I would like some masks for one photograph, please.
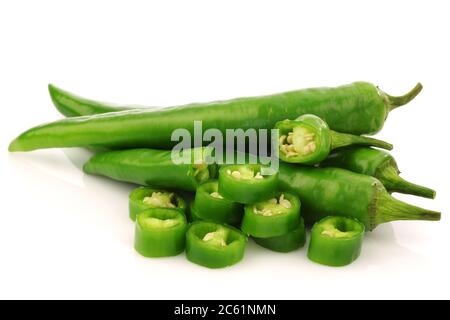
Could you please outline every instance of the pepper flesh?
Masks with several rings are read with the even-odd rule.
[[[204,220],[212,221],[218,223],[224,223],[232,225],[240,224],[243,214],[243,206],[240,204],[223,198],[218,191],[218,180],[213,180],[202,184],[196,191],[195,202],[195,210],[198,217]]]
[[[216,165],[197,164],[193,163],[181,164],[175,164],[172,160],[171,151],[147,149],[132,149],[130,150],[110,151],[97,154],[90,159],[84,166],[84,171],[89,174],[105,176],[116,180],[161,188],[178,189],[186,191],[195,191],[198,186],[203,182],[215,177],[216,173]]]
[[[186,206],[184,199],[180,195],[165,190],[146,187],[140,187],[135,189],[130,193],[129,198],[129,215],[131,220],[134,221],[136,220],[136,216],[141,212],[151,208],[161,208],[176,209],[183,213],[185,212]]]
[[[320,264],[337,267],[348,265],[356,260],[359,256],[361,251],[365,229],[363,224],[353,219],[342,217],[326,217],[315,224],[311,231],[311,239],[308,254],[308,258],[313,261]]]
[[[284,235],[294,230],[300,224],[300,201],[296,195],[284,192],[278,194],[276,198],[250,205],[245,207],[245,213],[242,221],[241,230],[245,233],[254,237],[261,238],[270,238]]]
[[[135,248],[137,252],[146,257],[161,257],[174,256],[180,254],[185,248],[185,237],[187,225],[185,216],[179,210],[154,208],[142,212],[137,216],[135,234]]]
[[[354,172],[372,176],[380,180],[389,192],[397,192],[416,195],[428,198],[435,198],[436,192],[429,188],[415,184],[405,180],[399,176],[400,172],[396,162],[392,155],[385,151],[371,148],[357,147],[350,147],[337,150],[328,157],[321,165],[325,166],[340,167]]]
[[[279,140],[279,155],[281,160],[291,163],[299,163],[311,165],[317,164],[326,158],[329,154],[331,150],[353,144],[375,146],[391,150],[392,145],[383,141],[367,137],[345,134],[330,130],[326,122],[314,115],[307,114],[299,117],[295,120],[286,120],[276,123],[275,128],[279,130],[280,139]]]
[[[316,168],[297,166],[284,163],[280,163],[279,177],[280,187],[298,195],[302,202],[302,214],[307,224],[312,224],[327,216],[347,216],[356,219],[364,224],[367,230],[371,231],[380,224],[400,220],[421,220],[436,221],[440,220],[441,213],[420,208],[398,200],[390,196],[380,181],[375,178],[338,168]]]
[[[318,88],[293,91],[269,96],[245,98],[207,103],[200,103],[160,109],[137,109],[65,119],[35,127],[23,133],[12,142],[9,147],[10,152],[27,151],[45,148],[70,147],[99,147],[119,149],[148,147],[161,149],[173,147],[177,142],[171,140],[172,132],[179,128],[186,128],[193,137],[194,131],[194,121],[201,118],[203,130],[214,128],[225,134],[226,129],[272,129],[276,122],[286,119],[294,119],[302,114],[315,114],[327,122],[332,129],[341,132],[355,134],[369,134],[377,132],[381,129],[388,114],[391,110],[412,100],[420,91],[422,87],[419,83],[411,92],[401,97],[393,97],[384,93],[372,84],[364,82],[356,82],[349,85],[332,88]],[[55,100],[60,109],[66,100],[73,106],[78,103],[89,108],[89,102],[76,100],[78,98],[67,94],[60,94],[68,98]]]
[[[202,266],[210,268],[221,268],[233,265],[237,263],[243,259],[247,238],[238,230],[232,227],[222,225],[210,222],[198,221],[191,224],[186,235],[186,255],[189,261]]]
[[[219,174],[218,191],[224,198],[238,203],[249,204],[268,199],[274,196],[278,185],[277,173],[270,175],[262,175],[262,169],[264,166],[257,164],[247,164],[245,165],[230,165],[224,166],[219,169]]]
[[[283,235],[275,237],[267,238],[254,238],[254,241],[259,245],[265,248],[273,251],[287,253],[298,249],[304,246],[306,241],[306,233],[305,226],[303,218],[300,218],[300,222],[298,226],[293,230]]]

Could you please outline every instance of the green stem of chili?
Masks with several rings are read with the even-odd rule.
[[[386,97],[388,101],[389,108],[389,112],[390,111],[400,106],[402,106],[408,103],[412,100],[420,93],[423,88],[422,84],[421,83],[417,83],[416,85],[411,91],[404,95],[400,96],[392,96],[388,94],[384,93],[383,93]]]
[[[393,145],[387,142],[380,140],[364,136],[360,136],[342,133],[331,130],[330,133],[332,138],[331,141],[331,149],[334,149],[351,145],[361,145],[372,146],[388,150],[393,150]]]
[[[409,194],[434,199],[436,195],[436,191],[427,187],[412,183],[406,180],[399,176],[398,171],[395,167],[388,165],[383,168],[380,168],[377,173],[377,178],[381,180],[385,187],[391,192],[397,192]]]

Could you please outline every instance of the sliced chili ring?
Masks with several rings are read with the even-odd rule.
[[[233,265],[242,260],[244,255],[247,238],[242,232],[232,227],[211,222],[198,221],[191,224],[186,235],[186,255],[189,261],[202,266],[210,268],[221,268]]]
[[[161,208],[176,209],[184,213],[186,209],[186,204],[184,199],[179,195],[175,193],[160,189],[156,189],[148,187],[140,187],[135,189],[130,193],[129,198],[129,215],[131,220],[135,221],[138,214],[143,211],[152,208]]]
[[[259,245],[265,248],[273,251],[287,253],[298,249],[304,246],[306,241],[306,233],[305,226],[303,218],[301,218],[298,227],[292,231],[288,232],[287,234],[275,237],[267,238],[254,238],[254,241]]]
[[[185,247],[185,239],[187,224],[185,215],[178,210],[155,208],[143,211],[136,217],[135,240],[135,248],[142,256],[149,257],[164,257],[177,255],[184,251]]]
[[[276,197],[254,204],[246,206],[241,228],[243,232],[257,238],[271,238],[285,235],[295,229],[299,225],[301,217],[300,214],[300,208],[301,206],[299,198],[295,195],[285,192],[280,192]]]
[[[311,232],[311,239],[308,254],[309,259],[317,263],[325,265],[338,267],[348,265],[357,259],[360,255],[365,229],[364,225],[357,220],[339,216],[330,216],[321,220],[314,225]]]
[[[243,214],[243,205],[224,198],[218,191],[218,180],[203,183],[197,190],[195,198],[195,209],[199,218],[213,222],[229,224],[233,225],[240,224]]]
[[[278,185],[278,174],[264,175],[264,166],[257,164],[247,164],[243,165],[231,165],[221,167],[219,171],[219,187],[218,191],[224,198],[238,203],[249,204],[268,199],[274,196]]]

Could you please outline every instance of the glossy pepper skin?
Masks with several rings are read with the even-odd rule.
[[[142,212],[137,216],[135,234],[135,248],[137,252],[146,257],[164,257],[177,255],[184,251],[185,247],[185,237],[187,226],[186,217],[181,212],[177,210],[154,208]]]
[[[198,187],[196,192],[194,206],[196,214],[200,219],[211,221],[218,223],[223,223],[233,225],[240,224],[243,214],[244,209],[242,204],[237,203],[226,199],[221,196],[218,191],[218,180],[212,180],[202,184]]]
[[[104,152],[93,156],[84,166],[84,171],[89,174],[99,175],[122,181],[148,186],[189,191],[195,191],[200,184],[216,176],[216,165],[198,164],[175,164],[172,160],[171,155],[171,151],[148,149],[129,149],[131,150],[112,151]]]
[[[357,259],[361,252],[365,229],[364,225],[356,220],[343,217],[337,217],[327,217],[321,220],[314,225],[311,231],[311,239],[308,251],[308,258],[317,263],[329,266],[338,267],[349,265]]]
[[[280,163],[279,177],[280,187],[298,195],[302,202],[302,214],[307,224],[312,224],[327,216],[344,216],[356,219],[365,225],[366,229],[370,231],[380,224],[400,220],[421,220],[436,221],[440,220],[441,213],[424,209],[403,202],[392,197],[386,190],[380,181],[375,178],[338,168],[315,168],[298,166],[284,163]]]
[[[243,165],[230,165],[222,166],[219,170],[218,190],[223,197],[228,200],[243,204],[249,204],[268,199],[274,196],[278,186],[278,173],[263,176],[261,173],[264,166],[257,164],[245,164]]]
[[[45,148],[70,147],[100,147],[120,149],[145,147],[162,149],[173,147],[177,142],[171,141],[172,132],[179,128],[186,128],[193,135],[195,120],[202,120],[203,131],[213,127],[224,133],[228,129],[272,129],[276,122],[286,119],[293,119],[303,114],[314,114],[325,120],[333,130],[346,133],[359,134],[375,133],[381,129],[388,114],[391,110],[410,101],[419,93],[422,87],[418,85],[410,92],[404,96],[398,97],[389,96],[370,83],[356,82],[349,85],[332,88],[321,88],[300,90],[267,96],[246,98],[206,103],[198,103],[161,109],[137,109],[65,119],[35,127],[23,133],[8,146],[10,151],[28,151]],[[70,101],[72,109],[77,100],[74,96],[56,100],[59,109],[63,108],[64,101]],[[82,100],[79,105],[85,105],[86,101]]]
[[[129,196],[129,215],[131,220],[135,222],[136,217],[139,213],[149,209],[156,208],[161,208],[174,209],[178,210],[184,214],[186,210],[186,204],[184,199],[179,195],[173,192],[170,192],[166,190],[147,187],[138,187],[131,192]]]
[[[186,255],[189,261],[202,266],[210,268],[222,268],[236,264],[243,259],[247,241],[247,237],[238,230],[232,227],[209,222],[198,221],[191,224],[186,235]]]
[[[282,236],[296,229],[300,223],[300,210],[301,206],[299,198],[296,195],[286,192],[278,193],[275,198],[269,200],[246,206],[245,209],[245,213],[242,221],[241,230],[247,234],[257,238],[269,238]]]
[[[337,150],[330,155],[321,165],[327,167],[340,167],[354,172],[372,176],[380,180],[389,192],[396,192],[415,195],[433,199],[437,195],[435,191],[429,188],[415,184],[405,180],[399,176],[400,172],[396,162],[392,155],[385,151],[371,148],[361,147],[348,147]]]
[[[286,162],[313,165],[320,163],[330,154],[331,150],[342,147],[355,144],[373,146],[390,150],[392,149],[392,145],[383,141],[367,137],[340,133],[329,129],[327,123],[315,115],[307,114],[301,116],[294,120],[286,120],[276,123],[275,128],[279,130],[279,142],[278,146],[280,159]]]
[[[304,246],[306,241],[306,231],[304,222],[303,218],[300,218],[300,222],[296,228],[286,234],[280,236],[268,238],[254,238],[254,241],[259,245],[265,248],[273,251],[278,252],[286,253],[294,251]]]

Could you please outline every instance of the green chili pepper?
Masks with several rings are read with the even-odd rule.
[[[224,166],[219,169],[219,176],[218,189],[220,194],[225,198],[238,203],[249,204],[264,200],[273,197],[277,189],[278,184],[277,173],[270,175],[262,175],[262,170],[264,166],[257,164],[247,164],[243,165],[232,165]]]
[[[328,157],[321,165],[325,166],[340,167],[354,172],[372,176],[380,180],[389,192],[397,192],[416,195],[428,198],[434,198],[436,194],[434,190],[409,182],[399,176],[400,171],[395,160],[392,155],[384,151],[370,148],[358,147],[350,147],[337,150]]]
[[[218,191],[218,181],[214,180],[205,183],[198,187],[196,192],[195,201],[196,213],[201,219],[211,221],[218,223],[224,223],[232,225],[240,224],[243,214],[243,206],[240,204],[224,198]]]
[[[130,149],[132,150],[112,151],[100,153],[94,156],[85,164],[83,169],[86,173],[105,176],[116,180],[163,188],[178,189],[188,191],[195,191],[200,184],[216,176],[216,165],[209,165],[204,162],[200,163],[174,164],[171,155],[171,151],[156,150],[150,149]]]
[[[295,120],[285,120],[277,123],[275,128],[279,130],[280,137],[279,140],[279,156],[281,160],[291,163],[299,163],[311,165],[317,164],[326,158],[333,149],[354,144],[374,146],[391,150],[392,145],[383,141],[367,137],[340,133],[329,129],[325,121],[314,115],[309,114],[301,116]]]
[[[335,131],[360,135],[377,132],[381,129],[388,114],[391,110],[412,100],[420,91],[422,87],[419,83],[411,92],[401,97],[393,97],[384,93],[370,83],[357,82],[349,85],[333,88],[322,88],[293,91],[269,96],[238,99],[160,109],[139,109],[66,119],[32,128],[19,136],[9,146],[10,151],[29,151],[44,148],[67,147],[101,147],[122,149],[147,147],[165,149],[173,146],[178,142],[170,140],[172,133],[179,128],[185,128],[194,135],[194,120],[202,120],[203,130],[213,128],[225,133],[227,129],[271,129],[279,121],[286,119],[293,119],[303,114],[314,114],[320,117]],[[66,93],[61,93],[60,99],[53,99],[60,109],[66,103],[73,108],[77,103],[89,110],[92,105],[89,101],[83,100]]]
[[[210,268],[221,268],[234,265],[243,259],[247,238],[239,231],[233,227],[225,226],[210,222],[198,221],[191,224],[187,232],[186,239],[186,257],[193,263]]]
[[[300,222],[300,201],[297,196],[284,192],[279,194],[274,198],[251,205],[245,206],[245,213],[242,221],[241,230],[245,233],[254,237],[261,238],[270,238],[285,235],[297,228]]]
[[[298,249],[304,246],[306,241],[306,233],[305,226],[303,218],[300,218],[300,222],[296,229],[287,233],[287,234],[275,237],[267,238],[254,238],[255,242],[259,245],[270,250],[278,252],[282,252],[287,253]]]
[[[313,261],[320,264],[337,267],[350,264],[358,258],[360,254],[365,230],[364,225],[356,220],[343,217],[326,217],[315,224],[312,229],[310,244],[308,252],[308,258]]]
[[[138,215],[136,220],[135,241],[135,250],[145,257],[162,257],[178,255],[185,249],[185,238],[187,226],[186,218],[179,210],[154,208],[142,212]]]
[[[175,193],[164,190],[147,187],[140,187],[135,189],[130,193],[129,198],[129,215],[131,220],[135,221],[137,215],[141,212],[151,208],[159,208],[178,209],[180,212],[185,213],[186,207],[185,201],[182,197]]]
[[[347,216],[357,219],[365,225],[367,230],[372,230],[380,224],[400,220],[423,220],[436,221],[440,220],[441,213],[423,209],[403,202],[392,197],[385,189],[380,181],[375,178],[338,168],[316,168],[297,166],[284,163],[280,163],[279,177],[280,187],[297,194],[302,202],[302,214],[307,224],[312,224],[327,216]]]

